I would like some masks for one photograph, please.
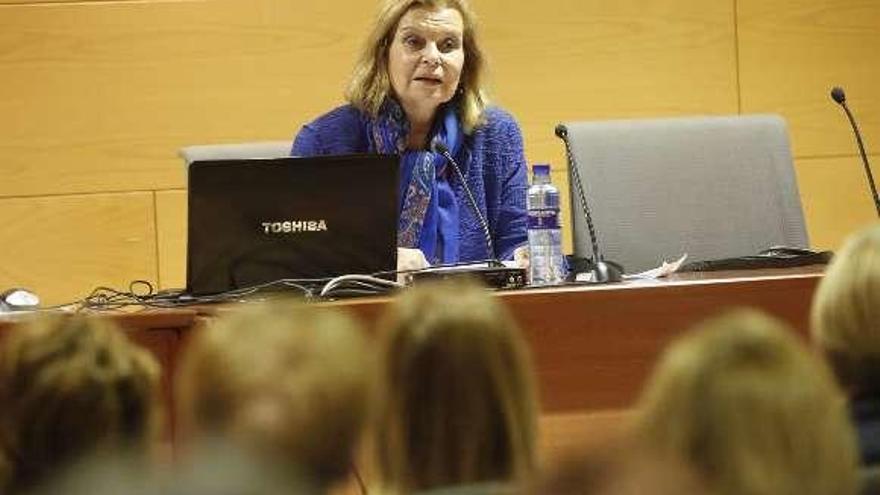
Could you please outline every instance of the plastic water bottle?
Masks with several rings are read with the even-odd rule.
[[[561,231],[559,222],[560,200],[559,190],[551,183],[550,166],[545,164],[534,164],[533,169],[533,177],[532,184],[528,190],[527,202],[528,214],[528,234],[530,265],[530,284],[535,285],[550,285],[562,283],[565,279]]]

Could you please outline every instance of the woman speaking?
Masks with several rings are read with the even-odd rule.
[[[398,240],[400,268],[411,268],[427,259],[431,264],[513,258],[526,243],[526,169],[521,133],[515,119],[499,108],[489,107],[481,83],[486,65],[475,33],[475,16],[465,0],[386,0],[353,73],[346,95],[349,104],[337,108],[303,127],[294,141],[292,153],[298,156],[358,153],[399,154],[401,170]],[[490,249],[479,217],[469,203],[470,192],[488,225],[494,253]],[[464,185],[452,165],[435,145],[441,142],[461,168]]]

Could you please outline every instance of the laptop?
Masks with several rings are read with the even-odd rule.
[[[207,295],[255,286],[284,279],[302,280],[325,279],[347,274],[372,274],[396,270],[398,203],[399,157],[389,155],[347,155],[343,156],[293,157],[262,159],[208,159],[189,163],[188,175],[187,293],[194,295]]]

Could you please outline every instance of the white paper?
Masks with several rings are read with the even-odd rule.
[[[688,256],[686,252],[678,259],[670,263],[665,261],[659,267],[635,274],[629,275],[625,275],[625,278],[642,279],[656,279],[665,277],[677,271],[686,260]]]

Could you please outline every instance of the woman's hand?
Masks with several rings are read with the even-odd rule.
[[[397,250],[397,272],[412,271],[423,269],[429,267],[430,265],[421,250],[417,249],[399,247]],[[397,280],[400,283],[407,283],[410,273],[398,273]]]

